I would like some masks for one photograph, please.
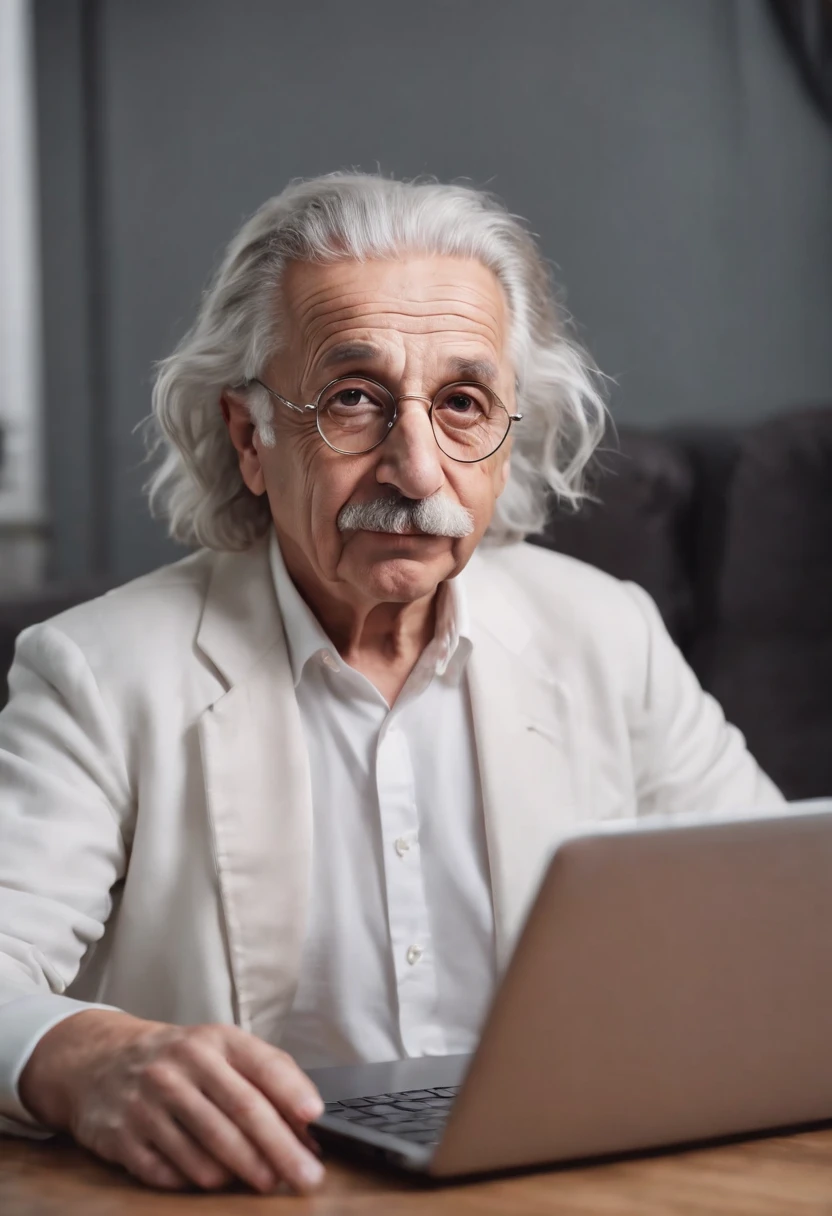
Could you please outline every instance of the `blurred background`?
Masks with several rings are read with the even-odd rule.
[[[555,266],[583,338],[615,384],[610,401],[616,420],[650,427],[690,420],[738,423],[790,407],[832,399],[832,131],[805,80],[774,4],[758,0],[350,0],[2,0],[2,326],[3,530],[15,535],[2,566],[20,580],[134,576],[174,554],[142,504],[142,446],[133,428],[148,412],[153,362],[168,353],[189,323],[224,244],[246,216],[292,177],[352,166],[404,176],[429,173],[488,186],[530,222]]]
[[[755,726],[752,711],[791,681],[802,697],[807,681],[795,673],[795,645],[805,668],[829,673],[791,717],[790,787],[831,794],[832,575],[832,0],[172,0],[0,0],[0,436],[0,597],[29,595],[25,607],[6,611],[6,634],[88,592],[130,578],[178,555],[142,501],[142,443],[134,428],[148,414],[153,366],[184,334],[225,243],[246,216],[290,179],[346,167],[464,179],[492,190],[529,221],[554,265],[581,337],[613,382],[610,401],[628,463],[600,496],[608,507],[541,539],[647,585],[698,672],[762,749],[776,749],[784,729],[774,716]],[[809,722],[817,773],[807,785],[798,753]]]

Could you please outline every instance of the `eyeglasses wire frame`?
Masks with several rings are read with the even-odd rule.
[[[504,443],[510,431],[512,422],[521,422],[524,416],[520,413],[510,414],[492,388],[475,381],[456,381],[443,386],[432,399],[426,396],[415,394],[402,394],[396,397],[382,384],[368,377],[360,376],[339,376],[325,384],[312,403],[299,405],[290,401],[257,377],[251,379],[238,386],[244,389],[255,383],[291,410],[304,415],[314,411],[318,434],[331,450],[343,455],[364,455],[374,450],[384,442],[398,419],[398,404],[405,400],[421,400],[429,405],[428,413],[435,440],[445,455],[459,463],[478,463],[494,455]],[[433,420],[434,407],[440,395],[453,388],[466,386],[481,388],[492,396],[506,413],[509,423],[499,444],[490,452],[472,461],[452,456],[443,449],[436,435]],[[379,389],[393,401],[393,416],[388,422],[386,431],[377,442],[359,452],[337,448],[323,433],[320,423],[320,403],[326,392],[341,381],[359,380]]]

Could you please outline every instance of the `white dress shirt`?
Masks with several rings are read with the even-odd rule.
[[[313,804],[313,845],[310,907],[296,995],[280,1043],[303,1067],[472,1051],[495,981],[494,925],[480,786],[465,667],[472,646],[463,587],[459,578],[440,586],[435,635],[417,663],[392,709],[371,682],[344,662],[289,578],[276,539],[271,546],[271,561],[311,768]]]

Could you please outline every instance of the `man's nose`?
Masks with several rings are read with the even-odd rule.
[[[429,403],[421,398],[404,397],[399,399],[399,414],[396,423],[379,449],[381,459],[377,467],[378,483],[393,485],[403,496],[414,499],[426,498],[440,490],[445,480],[440,451],[434,436],[428,412]]]

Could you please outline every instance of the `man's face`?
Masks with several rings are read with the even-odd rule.
[[[243,453],[240,468],[253,492],[267,492],[279,541],[290,565],[304,579],[312,577],[338,599],[407,602],[432,594],[439,582],[460,572],[485,532],[507,479],[510,440],[484,462],[468,464],[456,462],[440,451],[430,425],[428,400],[400,400],[397,421],[382,444],[366,454],[345,456],[330,449],[319,436],[311,410],[305,417],[275,402],[275,446],[265,448],[256,435],[248,458]],[[514,375],[508,354],[508,313],[502,289],[493,273],[476,261],[452,257],[415,256],[393,261],[347,262],[323,265],[297,263],[289,268],[284,281],[287,327],[280,352],[263,372],[263,381],[296,404],[314,401],[322,387],[338,376],[360,374],[382,383],[396,397],[411,393],[430,400],[443,385],[459,380],[459,360],[481,364],[476,378],[490,385],[510,413],[514,408]],[[413,501],[439,495],[468,510],[475,526],[465,538],[338,529],[337,519],[344,505],[370,502],[397,494]]]

